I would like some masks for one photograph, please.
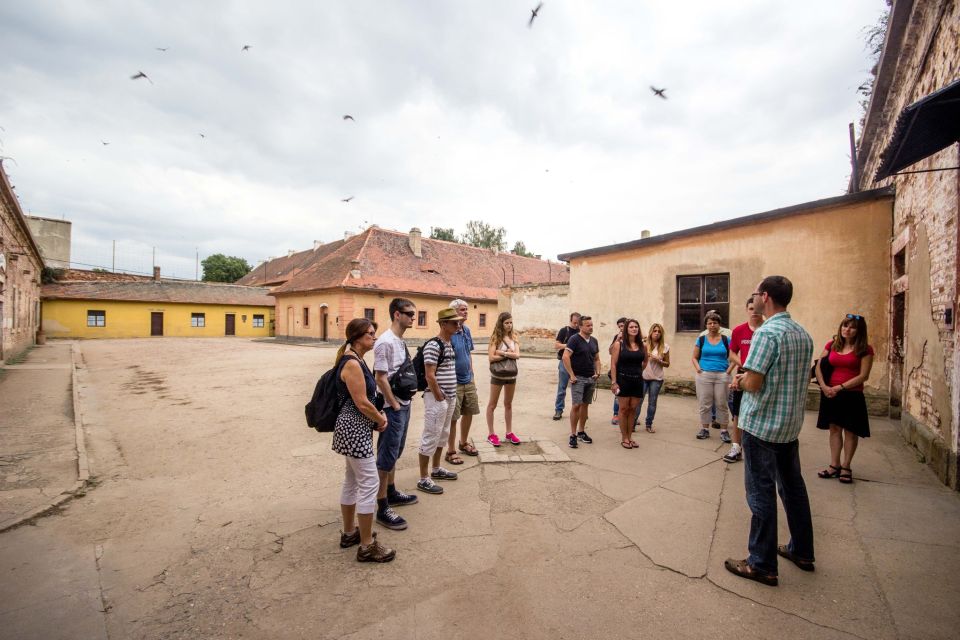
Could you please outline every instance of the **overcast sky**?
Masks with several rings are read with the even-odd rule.
[[[856,89],[870,72],[863,31],[885,8],[884,0],[595,1],[547,0],[531,29],[526,24],[535,0],[413,0],[289,2],[94,2],[0,2],[0,152],[22,205],[29,214],[73,221],[73,261],[110,267],[115,239],[118,269],[150,272],[153,246],[166,276],[194,277],[194,253],[244,256],[251,264],[376,224],[393,229],[452,227],[461,232],[469,219],[506,227],[510,244],[519,239],[543,257],[638,238],[643,228],[657,234],[844,193],[849,172],[848,123],[860,119]],[[649,86],[666,87],[667,101],[653,95]],[[153,81],[129,79],[141,70]]]

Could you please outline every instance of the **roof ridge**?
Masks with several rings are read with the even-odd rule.
[[[421,236],[422,241],[426,241],[438,243],[442,243],[470,249],[493,253],[493,255],[505,255],[520,259],[535,260],[539,262],[552,262],[551,260],[516,254],[508,250],[498,251],[494,252],[491,248],[480,247],[456,241],[443,240],[427,236],[425,237]],[[409,236],[409,233],[381,227],[373,225],[368,229],[375,229],[383,232],[395,234],[402,236]]]
[[[373,233],[374,226],[370,226],[363,232],[356,237],[360,237],[360,235],[366,235],[361,246],[354,259],[360,261]],[[350,277],[350,270],[344,276],[339,285],[346,287]]]

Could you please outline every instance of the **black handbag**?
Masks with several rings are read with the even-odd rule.
[[[511,358],[504,358],[504,359],[490,363],[490,371],[491,375],[497,378],[504,379],[515,378],[518,374],[518,366],[516,360]]]
[[[815,361],[810,373],[811,375],[811,382],[817,383],[816,370],[817,364],[820,363],[821,374],[824,381],[828,385],[833,372],[833,367],[829,359],[829,351],[828,355]]]

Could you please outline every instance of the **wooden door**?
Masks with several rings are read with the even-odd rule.
[[[235,314],[225,314],[225,335],[230,336],[235,336]]]
[[[321,311],[320,323],[321,337],[322,340],[326,341],[328,336],[327,331],[328,316],[326,308],[322,308]]]
[[[151,329],[150,336],[163,336],[163,312],[151,312]]]

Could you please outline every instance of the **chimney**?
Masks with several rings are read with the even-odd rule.
[[[409,246],[413,254],[418,258],[422,258],[422,248],[421,229],[414,227],[409,231]]]
[[[351,266],[350,277],[358,280],[361,276],[360,263],[359,259],[353,259],[351,262]]]
[[[349,231],[345,231],[344,234],[344,240],[348,240],[353,234]]]
[[[321,246],[324,244],[323,241],[318,240],[314,240],[313,243],[313,250],[315,251]]]
[[[651,234],[650,230],[642,230],[641,233],[641,239],[645,239],[650,237],[652,235]]]
[[[287,257],[289,257],[293,256],[296,252],[297,251],[293,249],[289,249],[288,252]]]
[[[158,266],[154,266],[153,269],[153,280],[156,282],[160,282],[161,278],[160,276],[161,268]]]

